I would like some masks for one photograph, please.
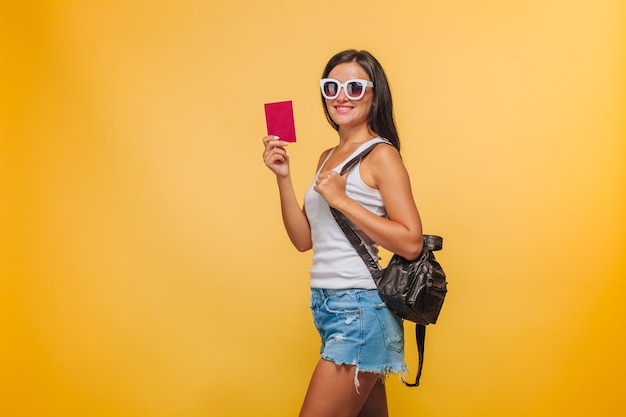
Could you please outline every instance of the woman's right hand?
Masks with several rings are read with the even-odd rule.
[[[289,156],[284,147],[290,143],[281,140],[276,136],[270,135],[263,138],[263,141],[265,148],[263,155],[264,162],[267,167],[279,177],[287,177],[289,174]]]

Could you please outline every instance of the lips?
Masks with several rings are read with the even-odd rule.
[[[352,107],[346,106],[335,106],[335,109],[338,113],[343,114],[347,113],[352,110]]]

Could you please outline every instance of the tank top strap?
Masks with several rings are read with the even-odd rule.
[[[344,165],[361,152],[370,146],[375,143],[390,143],[390,142],[380,137],[376,137],[362,144],[350,155],[341,163],[337,166],[334,170],[340,173]]]

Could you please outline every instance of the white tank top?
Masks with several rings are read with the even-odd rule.
[[[334,219],[326,202],[312,187],[324,165],[333,153],[332,149],[316,174],[312,185],[307,191],[304,198],[307,216],[311,227],[313,250],[313,263],[310,273],[310,284],[311,288],[342,289],[354,288],[373,289],[377,288],[365,264]],[[380,192],[366,185],[362,180],[360,174],[360,162],[349,171],[346,180],[346,194],[372,212],[379,216],[385,217],[386,213]],[[349,222],[351,226],[363,240],[374,259],[378,260],[378,245],[361,232],[355,225]],[[339,173],[344,164],[375,142],[386,142],[380,138],[375,138],[363,144],[351,155],[333,170]]]

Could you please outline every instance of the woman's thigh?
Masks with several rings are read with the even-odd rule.
[[[362,416],[387,416],[386,394],[379,374],[364,372],[359,373],[359,392],[355,388],[354,382],[356,367],[349,365],[339,365],[321,358],[313,373],[307,393],[299,417],[317,417],[322,416],[355,417],[363,410]]]

